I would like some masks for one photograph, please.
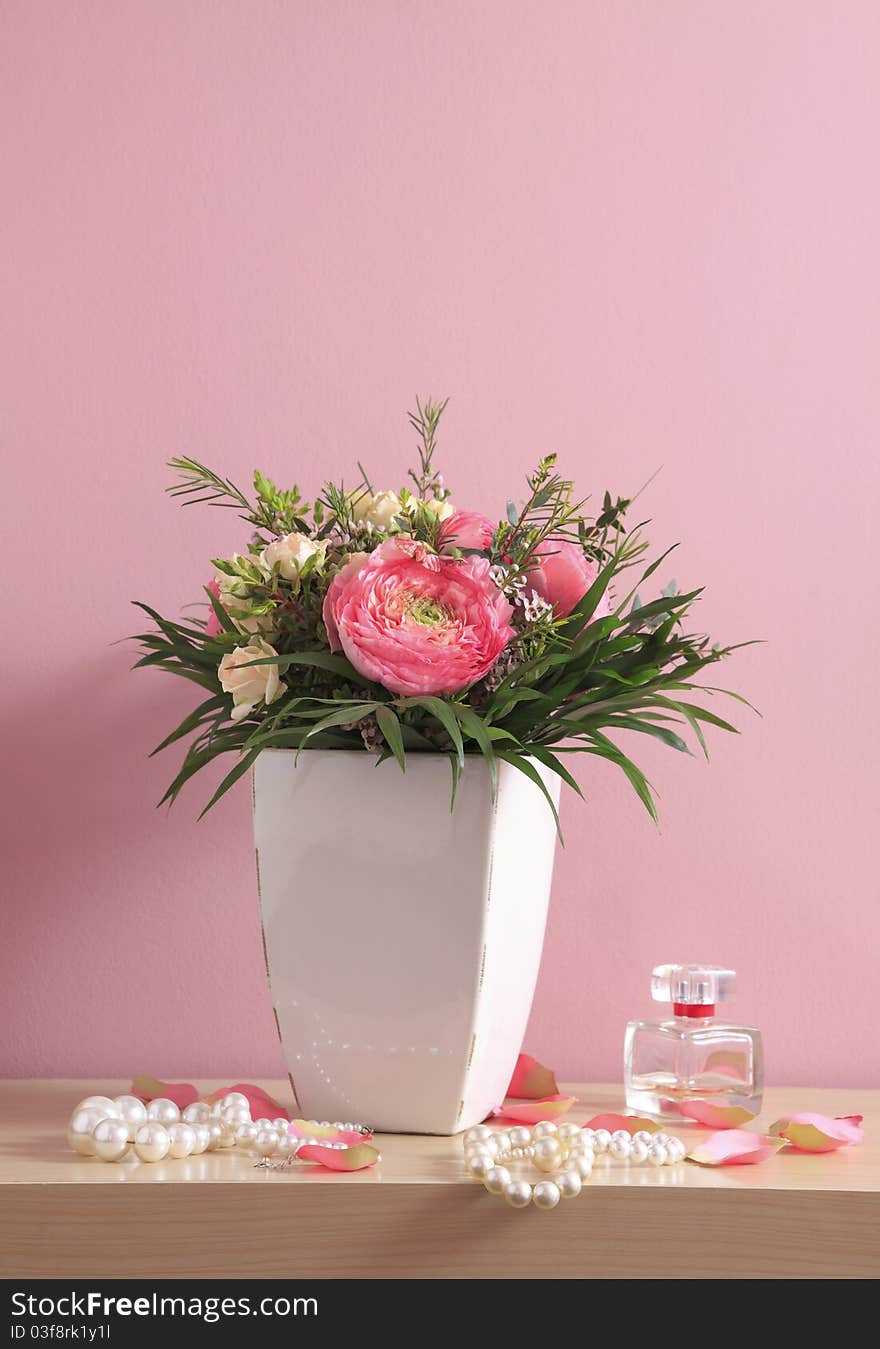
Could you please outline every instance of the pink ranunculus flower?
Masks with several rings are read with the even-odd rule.
[[[550,539],[543,543],[536,554],[539,565],[528,573],[528,585],[552,606],[557,618],[567,617],[586,593],[598,576],[598,569],[594,561],[588,558],[578,545],[564,540]],[[612,611],[607,589],[598,603],[591,620],[607,617]]]
[[[205,629],[206,636],[211,637],[217,636],[222,630],[222,626],[214,608],[210,606]],[[213,580],[208,583],[206,588],[213,594],[216,599],[220,600],[220,589],[216,580]]]
[[[441,551],[446,552],[453,548],[488,550],[496,527],[490,519],[482,513],[464,510],[456,510],[443,524],[439,534],[438,542]]]
[[[488,560],[474,556],[458,560],[429,553],[423,545],[407,539],[388,539],[365,558],[354,558],[334,577],[324,601],[323,616],[332,650],[342,649],[353,666],[367,678],[400,695],[454,694],[484,676],[514,635],[511,606],[489,574]]]

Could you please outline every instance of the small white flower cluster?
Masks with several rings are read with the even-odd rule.
[[[532,589],[529,597],[523,588],[515,597],[514,603],[522,608],[524,618],[529,625],[536,624],[552,613],[552,607],[536,590]]]

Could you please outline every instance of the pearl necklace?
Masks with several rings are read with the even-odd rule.
[[[198,1100],[182,1110],[168,1098],[156,1098],[147,1105],[131,1094],[117,1097],[91,1096],[81,1101],[73,1111],[67,1130],[67,1143],[76,1153],[118,1163],[132,1150],[141,1162],[155,1163],[170,1158],[178,1159],[221,1148],[238,1148],[258,1157],[285,1160],[295,1157],[301,1146],[315,1144],[335,1150],[344,1150],[348,1143],[295,1135],[287,1118],[252,1120],[248,1098],[241,1093],[232,1092],[213,1105]],[[328,1127],[369,1136],[371,1132],[365,1125],[311,1120],[306,1123],[313,1128]]]
[[[574,1122],[566,1122],[558,1126],[552,1121],[541,1121],[532,1128],[518,1126],[507,1131],[494,1131],[486,1125],[476,1125],[465,1133],[463,1143],[466,1167],[471,1177],[482,1182],[489,1194],[502,1196],[512,1208],[526,1208],[531,1202],[539,1209],[552,1209],[564,1198],[575,1198],[592,1174],[595,1156],[606,1154],[616,1159],[659,1167],[679,1164],[684,1158],[687,1150],[681,1140],[664,1133],[649,1134],[643,1130],[631,1135],[624,1129],[611,1133],[603,1129],[582,1128]],[[506,1163],[520,1159],[529,1161],[546,1176],[533,1186],[527,1181],[513,1178]]]

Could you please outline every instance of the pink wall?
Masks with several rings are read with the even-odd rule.
[[[877,823],[877,427],[880,9],[875,3],[546,2],[177,0],[58,4],[1,0],[0,41],[3,539],[3,876],[0,1071],[11,1074],[252,1075],[282,1072],[261,962],[246,789],[196,825],[204,781],[170,814],[153,810],[174,765],[145,755],[192,702],[185,685],[128,670],[132,652],[112,643],[135,626],[132,597],[171,611],[197,595],[211,557],[241,542],[231,514],[180,510],[163,498],[168,453],[190,450],[243,480],[253,464],[311,490],[361,456],[381,485],[398,485],[412,449],[403,414],[417,391],[453,395],[443,438],[443,462],[460,504],[496,510],[540,453],[554,448],[585,490],[630,492],[663,465],[646,501],[658,544],[684,540],[672,569],[681,583],[705,583],[704,623],[717,637],[769,639],[738,657],[728,677],[763,709],[738,739],[716,737],[712,765],[638,747],[661,793],[662,830],[655,832],[624,782],[601,763],[581,768],[588,805],[567,799],[548,943],[527,1046],[569,1078],[617,1077],[624,1020],[646,1008],[649,967],[664,958],[728,961],[741,971],[740,1013],[765,1027],[772,1081],[880,1085],[874,1005],[879,927],[872,835]]]

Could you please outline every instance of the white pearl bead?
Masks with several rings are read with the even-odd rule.
[[[558,1205],[561,1196],[559,1188],[556,1183],[550,1180],[541,1180],[534,1187],[532,1198],[535,1207],[544,1210],[548,1210]]]
[[[512,1146],[516,1148],[523,1148],[529,1145],[532,1140],[531,1130],[524,1126],[518,1126],[510,1131],[510,1137]]]
[[[485,1187],[492,1194],[502,1194],[511,1182],[511,1172],[504,1166],[494,1166],[489,1169],[484,1178]]]
[[[594,1139],[596,1152],[601,1155],[606,1152],[611,1140],[611,1134],[606,1130],[600,1129],[595,1131]]]
[[[651,1133],[641,1129],[633,1134],[633,1140],[643,1143],[648,1146],[650,1146],[653,1137]]]
[[[587,1139],[594,1140],[596,1135],[596,1130],[589,1127],[585,1127],[580,1130],[582,1136]]]
[[[534,1146],[534,1161],[537,1168],[544,1172],[550,1172],[558,1168],[560,1157],[560,1149],[558,1141],[549,1135],[540,1138]]]
[[[169,1143],[169,1154],[172,1158],[181,1159],[191,1155],[195,1148],[196,1139],[193,1127],[185,1122],[176,1122],[168,1127]]]
[[[620,1129],[612,1132],[611,1137],[612,1140],[624,1140],[628,1142],[631,1141],[631,1135],[629,1131],[624,1129]]]
[[[525,1208],[530,1204],[532,1197],[532,1187],[528,1182],[521,1180],[512,1180],[507,1185],[504,1191],[505,1201],[513,1208]]]
[[[668,1145],[670,1140],[670,1136],[664,1132],[660,1131],[653,1135],[652,1142],[655,1144],[660,1144],[664,1146]]]
[[[492,1131],[488,1126],[481,1124],[472,1127],[465,1133],[463,1141],[465,1145],[476,1143],[480,1143],[491,1135]]]
[[[204,1123],[191,1123],[190,1126],[193,1130],[195,1140],[193,1150],[193,1155],[199,1155],[205,1152],[208,1148],[210,1140],[210,1128],[208,1124]]]
[[[487,1151],[494,1157],[498,1157],[501,1151],[501,1145],[496,1136],[492,1135],[484,1141],[483,1148]]]
[[[475,1156],[469,1159],[468,1164],[468,1170],[471,1176],[479,1180],[484,1180],[489,1171],[493,1169],[494,1161],[487,1153],[482,1156]]]
[[[224,1108],[238,1107],[247,1110],[250,1119],[250,1107],[248,1099],[243,1093],[237,1092],[231,1092],[222,1098],[221,1105]]]
[[[576,1172],[582,1180],[588,1180],[592,1174],[593,1166],[592,1156],[586,1155],[575,1158],[570,1169]]]
[[[581,1193],[583,1184],[582,1177],[576,1169],[567,1169],[557,1176],[556,1183],[563,1198],[575,1198]]]
[[[116,1108],[115,1113],[128,1124],[129,1141],[133,1141],[135,1131],[147,1118],[147,1109],[144,1103],[136,1097],[131,1095],[123,1095],[116,1098],[114,1104]]]
[[[252,1143],[259,1131],[255,1123],[250,1122],[238,1126],[235,1133],[235,1137],[237,1145],[247,1147]]]
[[[104,1117],[100,1109],[88,1108],[74,1111],[69,1124],[66,1137],[68,1145],[71,1149],[83,1156],[93,1156],[95,1151],[91,1135],[94,1128]]]
[[[665,1164],[668,1159],[668,1152],[664,1145],[654,1143],[651,1147],[648,1156],[649,1164],[659,1167]]]
[[[149,1120],[136,1129],[134,1143],[134,1151],[141,1161],[151,1163],[160,1162],[167,1156],[170,1146],[168,1131],[158,1120]]]
[[[613,1158],[620,1160],[624,1160],[630,1158],[632,1145],[629,1136],[625,1138],[617,1137],[612,1137],[608,1151]]]
[[[180,1111],[176,1104],[169,1099],[160,1097],[153,1100],[147,1105],[147,1120],[153,1120],[166,1126],[179,1121],[180,1117]]]
[[[225,1107],[221,1116],[221,1124],[232,1125],[236,1127],[242,1124],[251,1123],[251,1117],[250,1112],[247,1107],[235,1106]]]
[[[279,1136],[277,1131],[263,1128],[258,1131],[253,1141],[253,1147],[258,1155],[267,1157],[273,1155],[277,1148],[279,1141]]]
[[[685,1144],[679,1139],[675,1137],[671,1137],[667,1149],[669,1153],[671,1161],[678,1162],[684,1159],[686,1152]]]
[[[222,1137],[222,1129],[219,1121],[212,1119],[206,1126],[209,1132],[209,1139],[207,1147],[207,1151],[212,1151],[221,1145]]]
[[[554,1135],[558,1132],[558,1127],[555,1122],[548,1120],[538,1122],[534,1127],[533,1132],[535,1139],[542,1137]]]
[[[191,1125],[207,1123],[212,1117],[212,1111],[211,1107],[208,1103],[201,1101],[196,1101],[185,1107],[181,1114],[182,1121]]]
[[[630,1152],[630,1160],[637,1164],[643,1163],[647,1158],[649,1149],[645,1142],[634,1137]]]
[[[94,1095],[83,1099],[74,1110],[95,1109],[102,1112],[102,1118],[119,1118],[121,1114],[117,1100],[113,1100],[106,1096]]]
[[[120,1118],[105,1118],[97,1123],[92,1133],[93,1148],[96,1156],[107,1162],[116,1162],[122,1159],[129,1150],[128,1124]]]

